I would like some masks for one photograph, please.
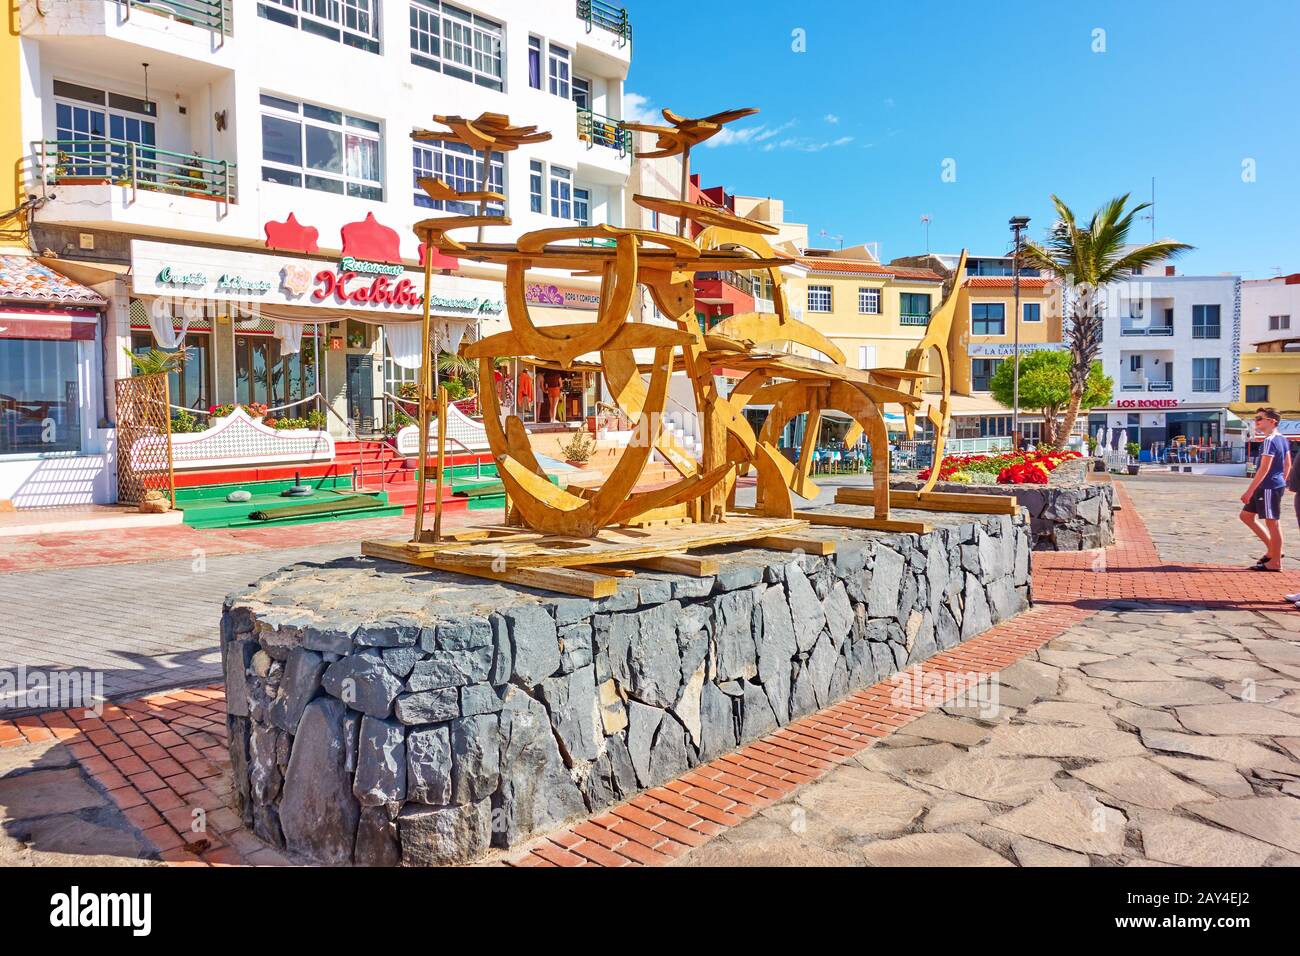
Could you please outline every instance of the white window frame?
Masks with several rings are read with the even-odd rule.
[[[536,214],[545,214],[546,204],[546,166],[541,160],[530,160],[530,169],[529,193],[530,197],[530,211]]]
[[[876,348],[873,344],[869,346],[859,346],[858,352],[859,368],[863,370],[871,369],[875,367],[875,360]]]
[[[548,194],[550,198],[550,215],[554,218],[571,221],[573,217],[573,172],[565,167],[551,165],[549,169],[549,187]]]
[[[860,287],[858,291],[858,310],[860,314],[876,315],[880,314],[880,289],[875,287]]]
[[[1041,303],[1033,302],[1022,302],[1022,321],[1031,324],[1042,323],[1042,308]],[[1029,318],[1028,311],[1032,307],[1036,307],[1037,318]]]
[[[411,63],[492,90],[504,91],[505,38],[503,24],[456,5],[437,0],[410,0],[410,23]],[[430,27],[436,23],[436,32]]]
[[[808,284],[806,292],[806,310],[811,313],[829,313],[833,311],[833,287],[829,285],[816,285]],[[824,307],[819,307],[824,297]]]
[[[478,191],[481,185],[482,167],[482,154],[465,147],[457,148],[457,144],[433,141],[413,143],[412,161],[415,204],[420,207],[467,215],[477,215],[479,203],[454,200],[433,200],[418,185],[418,179],[427,176],[441,179],[459,191]],[[491,169],[488,190],[504,193],[505,173],[504,155],[495,151],[491,156]],[[487,207],[488,215],[504,215],[505,208],[502,202],[488,202]],[[421,164],[422,155],[427,157],[427,162]]]
[[[259,6],[259,14],[265,19],[295,27],[309,34],[375,53],[380,53],[380,10],[382,3],[377,0],[264,0]],[[369,30],[363,29],[363,23],[367,23]]]
[[[1269,315],[1269,331],[1275,331],[1286,330],[1290,329],[1290,314]]]
[[[538,62],[537,73],[537,83],[533,85],[530,67],[529,88],[540,90],[544,88],[546,81],[544,43],[543,39],[536,35],[529,35],[528,44],[530,62],[535,53]]]
[[[573,190],[573,220],[581,226],[588,226],[592,225],[591,214],[591,187],[574,185]]]
[[[547,88],[550,93],[567,100],[571,99],[572,59],[572,51],[552,42],[547,45]]]
[[[353,138],[374,144],[378,151],[378,168],[382,178],[384,166],[383,128],[380,121],[347,113],[341,110],[272,93],[262,92],[259,115],[298,124],[302,162],[296,167],[286,163],[266,159],[263,144],[261,167],[299,175],[297,187],[376,202],[384,202],[384,183],[382,179],[371,180],[349,174],[346,167],[348,138]],[[306,130],[310,127],[340,134],[342,173],[314,168],[307,164]],[[340,114],[341,120],[339,124],[306,115],[308,107]],[[343,187],[339,193],[308,185],[308,177],[340,183]],[[264,101],[268,97],[296,105],[299,110],[295,113]],[[352,187],[374,189],[378,195],[365,196],[352,193]],[[264,181],[278,182],[266,179],[264,172],[262,176]],[[378,131],[371,129],[371,125],[378,127]]]

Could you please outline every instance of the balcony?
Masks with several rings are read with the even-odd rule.
[[[231,19],[226,0],[119,0],[120,5],[125,6],[125,15],[128,20],[136,11],[166,16],[180,22],[206,28],[228,36],[231,31]]]
[[[704,271],[696,273],[695,278],[696,301],[719,306],[725,305],[731,306],[734,314],[755,311],[756,294],[759,290],[759,284],[754,278],[735,271]]]
[[[631,42],[632,29],[626,8],[616,7],[602,0],[577,0],[576,8],[577,16],[586,23],[588,32],[594,27],[602,29],[614,34],[623,43]]]
[[[1151,326],[1121,326],[1121,337],[1140,336],[1171,336],[1175,333],[1172,325],[1153,325]]]
[[[1174,384],[1169,381],[1149,381],[1144,379],[1137,381],[1130,381],[1121,383],[1121,392],[1161,392],[1168,393],[1174,391]]]
[[[588,148],[603,146],[618,152],[620,159],[631,155],[632,149],[632,141],[631,132],[623,127],[620,121],[595,113],[590,110],[579,107],[577,111],[577,126],[578,138],[588,144]]]
[[[900,315],[900,325],[909,326],[927,326],[930,318],[929,314],[913,314],[905,313]]]
[[[45,140],[34,143],[33,170],[43,189],[50,187],[95,186],[113,185],[130,189],[133,200],[138,191],[155,192],[230,204],[236,201],[235,163],[184,154],[130,141],[106,138],[81,139]]]

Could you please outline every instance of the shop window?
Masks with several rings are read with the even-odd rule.
[[[410,29],[411,63],[497,91],[503,90],[503,68],[504,52],[503,29],[501,24],[439,0],[413,0],[410,6]]]
[[[169,375],[169,396],[172,405],[205,410],[213,404],[210,388],[212,355],[210,334],[189,332],[180,345],[187,355],[184,365]],[[177,350],[160,347],[151,333],[135,331],[131,337],[131,349],[134,354],[143,355],[154,349],[169,353]]]
[[[310,338],[304,334],[301,351],[287,356],[281,356],[279,340],[269,336],[257,335],[237,335],[235,339],[236,399],[240,404],[259,403],[273,407],[307,398],[316,392],[315,356]],[[305,409],[285,410],[290,416]]]
[[[76,451],[81,449],[81,430],[79,372],[80,342],[72,340],[0,338],[0,455]]]
[[[376,201],[383,201],[380,123],[348,114],[336,110],[262,93],[262,180]]]
[[[454,200],[434,200],[417,184],[420,178],[438,178],[460,192],[478,191],[481,187],[483,168],[482,155],[465,145],[451,142],[437,143],[415,143],[413,150],[414,201],[417,206],[465,215],[477,215],[479,203]],[[502,153],[492,153],[490,163],[489,191],[504,193],[505,166]],[[500,202],[490,202],[487,206],[487,214],[505,216],[505,205]]]
[[[992,378],[1003,359],[972,359],[972,391],[989,391]]]

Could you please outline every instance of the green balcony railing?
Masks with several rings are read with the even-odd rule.
[[[929,319],[929,314],[900,314],[900,324],[910,326],[923,326],[928,325]]]
[[[128,18],[135,9],[171,17],[179,21],[214,30],[223,35],[231,34],[231,13],[228,7],[228,0],[118,0],[119,4],[126,7]]]
[[[579,107],[577,111],[577,125],[578,137],[592,146],[598,145],[618,150],[621,156],[629,155],[632,150],[632,141],[631,132],[623,127],[619,121]]]
[[[626,8],[616,7],[602,0],[577,0],[577,16],[586,22],[588,31],[594,26],[616,34],[625,42],[630,42],[632,37],[632,29]]]
[[[34,168],[42,184],[46,186],[96,185],[111,184],[138,190],[160,192],[231,203],[236,201],[235,163],[162,149],[155,146],[108,138],[72,138],[40,141],[34,144]]]

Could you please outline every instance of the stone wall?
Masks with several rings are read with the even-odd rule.
[[[1033,539],[1033,549],[1043,551],[1076,551],[1102,548],[1114,544],[1114,486],[1109,480],[1097,482],[1081,480],[1070,482],[1053,473],[1048,485],[1010,485],[937,482],[933,491],[1013,496],[1028,513]],[[891,481],[891,487],[903,490],[914,490],[923,486],[918,480]],[[1077,463],[1067,462],[1063,467]]]
[[[221,628],[236,801],[245,821],[260,838],[303,859],[333,864],[439,864],[470,860],[630,797],[978,633],[1026,608],[1030,600],[1029,536],[1024,518],[935,515],[938,528],[924,536],[845,531],[835,556],[819,557],[741,548],[720,549],[721,572],[707,579],[649,572],[620,580],[617,595],[592,602],[360,558],[283,569],[228,599]]]

